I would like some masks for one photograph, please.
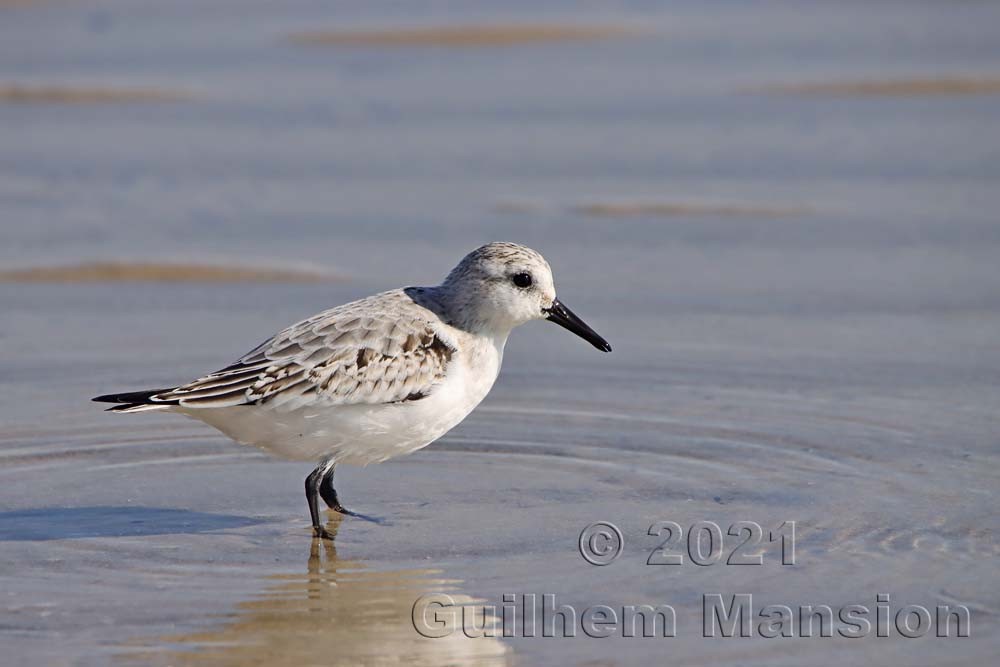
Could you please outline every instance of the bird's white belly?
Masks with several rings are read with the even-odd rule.
[[[376,405],[361,404],[338,406],[311,405],[285,410],[271,408],[266,405],[240,406],[212,409],[180,409],[184,414],[207,423],[239,442],[256,446],[274,455],[295,460],[318,460],[332,458],[339,463],[365,465],[412,452],[429,444],[458,424],[486,397],[498,374],[502,351],[490,344],[473,355],[460,355],[451,366],[445,380],[423,399]]]

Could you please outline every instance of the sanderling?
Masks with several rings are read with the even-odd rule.
[[[482,246],[464,257],[439,286],[399,288],[327,310],[286,328],[227,367],[178,387],[98,396],[94,401],[119,403],[109,411],[126,413],[156,410],[176,412],[203,421],[233,439],[287,459],[320,461],[304,483],[315,536],[330,538],[319,519],[318,496],[336,512],[355,515],[342,506],[333,485],[334,468],[340,463],[366,465],[424,448],[462,421],[486,396],[499,374],[505,343],[513,328],[534,319],[549,319],[583,338],[600,350],[610,352],[610,345],[556,298],[551,269],[540,253],[514,243],[496,242]]]

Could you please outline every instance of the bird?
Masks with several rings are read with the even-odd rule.
[[[601,351],[610,352],[612,346],[557,298],[551,268],[541,253],[514,242],[491,242],[468,253],[438,286],[397,288],[329,309],[285,328],[226,367],[176,387],[96,396],[93,401],[117,404],[107,410],[114,413],[173,412],[202,421],[237,442],[254,446],[282,459],[317,462],[304,483],[314,537],[332,540],[332,534],[320,523],[319,498],[333,511],[346,515],[365,516],[344,507],[334,487],[334,471],[339,464],[368,465],[422,449],[455,427],[487,396],[499,374],[506,342],[513,328],[533,320],[548,320],[583,338]]]

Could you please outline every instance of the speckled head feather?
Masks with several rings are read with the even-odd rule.
[[[511,242],[493,242],[473,250],[450,272],[439,289],[446,293],[449,306],[449,318],[454,326],[473,332],[491,332],[505,335],[513,328],[528,321],[545,317],[545,309],[551,306],[556,294],[550,266],[539,252]],[[515,278],[530,283],[526,286],[517,286]]]
[[[445,280],[445,284],[453,283],[464,280],[471,276],[488,277],[497,277],[495,269],[501,268],[511,270],[536,266],[544,266],[547,272],[551,272],[548,264],[542,255],[531,248],[510,242],[492,242],[479,247],[467,254],[449,274]]]

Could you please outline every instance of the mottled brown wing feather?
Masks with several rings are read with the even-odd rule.
[[[376,404],[418,400],[427,396],[444,377],[455,350],[435,329],[430,315],[400,293],[386,293],[324,312],[290,327],[251,351],[231,366],[154,397],[155,402],[178,402],[182,407],[210,408],[252,404],[292,407],[308,403],[331,405]]]

